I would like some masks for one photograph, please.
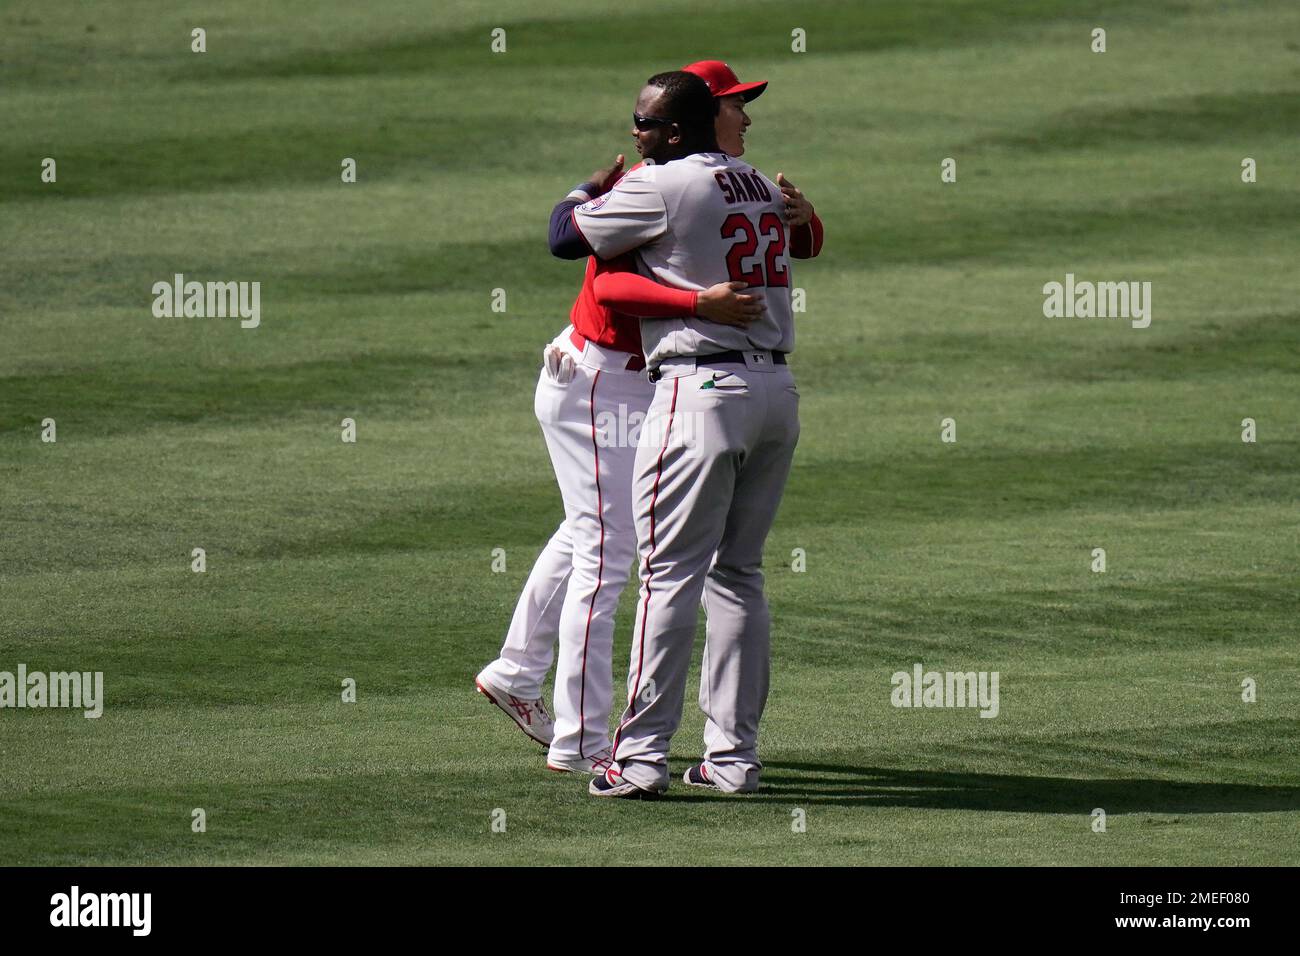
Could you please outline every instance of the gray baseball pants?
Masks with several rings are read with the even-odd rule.
[[[773,363],[771,352],[745,352],[745,363],[709,364],[707,358],[666,360],[637,447],[634,481],[640,591],[628,679],[628,705],[614,740],[614,765],[627,781],[646,789],[662,790],[667,786],[669,743],[680,722],[701,597],[707,618],[699,701],[706,718],[704,756],[706,773],[723,791],[755,791],[761,767],[757,754],[758,728],[769,688],[769,610],[763,593],[762,552],[783,492],[799,432],[797,390],[789,367]]]

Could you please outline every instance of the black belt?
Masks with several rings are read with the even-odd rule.
[[[746,364],[745,353],[737,350],[732,350],[694,357],[697,365],[732,364]],[[773,363],[777,365],[787,365],[786,353],[778,351],[771,351]],[[656,382],[663,376],[659,366],[650,370],[648,377],[651,382]]]

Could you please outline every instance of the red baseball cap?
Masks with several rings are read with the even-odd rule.
[[[714,60],[693,62],[682,69],[693,74],[704,80],[715,98],[739,94],[743,95],[746,102],[756,99],[766,89],[767,81],[741,83],[735,73],[725,62]]]

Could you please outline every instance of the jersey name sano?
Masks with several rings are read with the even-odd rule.
[[[641,271],[676,287],[701,290],[724,281],[741,280],[751,287],[741,291],[764,297],[767,311],[744,330],[693,318],[641,320],[642,338],[648,364],[652,367],[668,357],[702,355],[731,350],[761,349],[788,352],[794,348],[794,333],[790,294],[789,232],[780,188],[749,165],[722,153],[698,153],[661,165],[646,165],[627,173],[611,191],[574,209],[573,220],[594,252],[604,260],[635,249]]]

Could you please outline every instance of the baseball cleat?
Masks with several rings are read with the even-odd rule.
[[[609,768],[604,774],[594,777],[589,784],[589,792],[592,796],[630,799],[651,800],[658,799],[663,791],[643,789],[627,781],[615,770]]]
[[[566,773],[573,772],[601,775],[609,768],[612,762],[611,750],[607,748],[591,756],[571,758],[555,757],[548,758],[547,768],[553,771]]]
[[[483,695],[514,721],[517,726],[529,737],[543,746],[549,746],[553,738],[554,724],[541,699],[523,699],[516,697],[493,683],[480,672],[475,681],[477,691]]]
[[[683,775],[683,782],[689,785],[696,787],[710,789],[717,791],[721,789],[717,785],[709,779],[704,763],[700,764],[691,766]]]

